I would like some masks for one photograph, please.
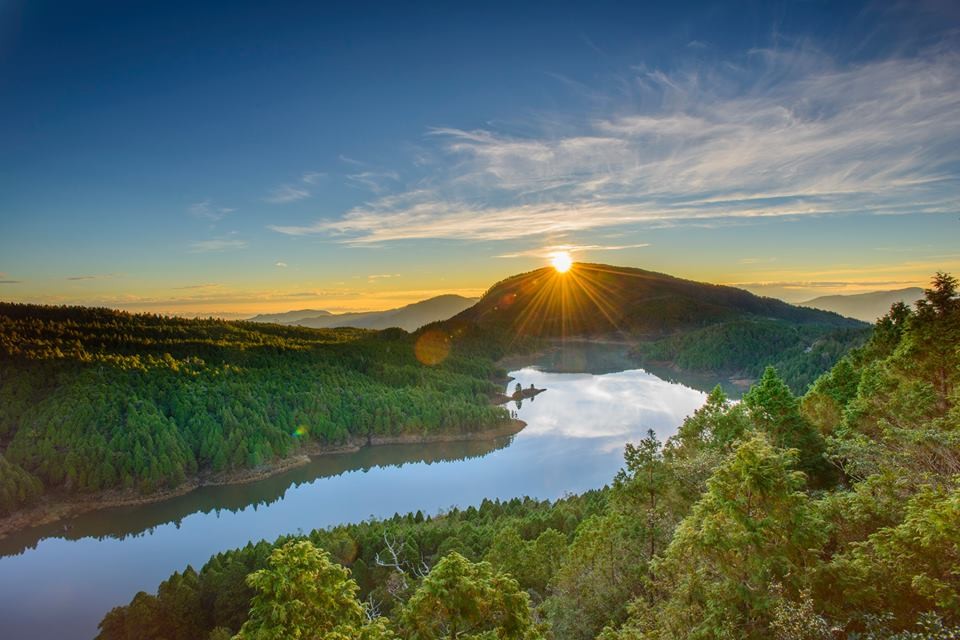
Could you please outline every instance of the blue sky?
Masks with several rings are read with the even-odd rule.
[[[9,2],[0,2],[0,299],[105,305],[160,312],[238,314],[306,307],[340,310],[383,308],[446,292],[479,293],[499,278],[542,265],[550,250],[570,250],[576,259],[642,267],[798,300],[826,293],[866,291],[923,284],[936,269],[960,271],[960,8],[953,2],[478,3],[465,9],[456,3],[176,2]]]

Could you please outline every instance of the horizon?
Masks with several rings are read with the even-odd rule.
[[[131,313],[155,314],[160,316],[193,319],[249,320],[261,316],[269,316],[310,311],[322,314],[341,315],[360,315],[399,310],[406,307],[444,297],[455,296],[474,302],[480,301],[488,291],[502,280],[512,278],[539,270],[548,270],[552,267],[562,274],[578,265],[587,265],[614,268],[637,268],[620,265],[613,265],[597,263],[569,262],[565,268],[559,267],[554,260],[548,259],[547,263],[524,273],[512,274],[495,282],[479,293],[468,295],[453,291],[440,293],[406,303],[386,307],[354,309],[318,308],[309,306],[299,307],[286,307],[273,311],[265,311],[253,313],[205,311],[190,312],[166,311],[155,311],[140,309],[130,309],[120,306],[98,305],[66,305],[70,306],[96,306]],[[802,306],[806,303],[825,298],[891,293],[896,293],[913,289],[927,290],[928,284],[892,289],[866,291],[857,293],[824,294],[808,299],[790,301],[780,297],[767,295],[763,293],[755,293],[756,295],[778,299],[796,306]],[[23,304],[44,304],[48,303],[17,302]],[[715,284],[725,286],[734,286],[706,282],[702,284]],[[743,289],[754,293],[744,286]],[[670,276],[674,274],[664,274]]]
[[[10,2],[0,7],[0,136],[6,141],[0,155],[0,300],[81,305],[184,316],[242,317],[309,308],[339,313],[386,310],[447,293],[477,297],[498,280],[548,264],[552,253],[568,252],[574,260],[640,268],[698,281],[729,285],[795,303],[823,296],[926,287],[935,271],[960,272],[957,247],[960,165],[960,8],[950,2],[773,3],[752,7],[747,21],[740,5],[697,2],[651,7],[558,4],[386,7],[365,4],[334,7],[295,2],[268,7],[176,2],[154,7],[112,1],[70,6],[44,2]]]

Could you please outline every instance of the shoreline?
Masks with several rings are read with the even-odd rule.
[[[268,478],[305,465],[322,456],[357,452],[365,447],[398,444],[422,444],[487,440],[518,434],[526,425],[524,421],[512,419],[506,423],[494,428],[471,432],[426,434],[410,433],[391,436],[369,436],[365,438],[353,438],[345,444],[325,446],[315,442],[306,443],[298,452],[260,467],[216,474],[202,474],[188,479],[176,487],[144,496],[133,490],[109,490],[69,499],[57,494],[41,497],[39,504],[0,520],[0,540],[23,530],[51,524],[90,512],[112,508],[153,504],[181,496],[203,487],[247,484]]]

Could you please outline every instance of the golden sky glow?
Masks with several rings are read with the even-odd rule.
[[[685,10],[663,23],[638,18],[622,29],[595,23],[605,54],[582,38],[514,39],[509,20],[503,56],[475,56],[476,47],[449,48],[444,29],[430,29],[397,45],[395,85],[383,86],[383,56],[297,27],[297,45],[267,29],[283,46],[256,47],[188,25],[156,39],[141,37],[166,22],[143,18],[140,30],[117,29],[109,41],[84,28],[60,32],[61,13],[39,9],[3,51],[17,99],[0,101],[7,155],[0,198],[0,301],[99,306],[165,314],[237,317],[296,309],[382,311],[450,292],[474,298],[502,279],[551,264],[573,282],[579,263],[627,266],[744,289],[796,303],[822,296],[926,286],[936,271],[960,272],[960,61],[954,24],[929,3],[898,3],[889,11],[853,11],[849,25],[831,8],[832,36],[820,37],[821,19],[796,23],[788,37],[779,8],[766,16],[776,28],[740,25],[740,7],[723,10],[731,20],[704,19],[702,37],[690,40],[692,12]],[[99,64],[58,66],[36,51],[80,51]],[[149,48],[180,38],[197,57],[193,65]],[[356,65],[348,72],[316,62],[341,58]],[[914,4],[931,22],[918,32]],[[427,65],[438,49],[455,57]],[[133,59],[116,55],[126,37]],[[129,83],[130,67],[145,72]],[[286,55],[299,47],[316,55]],[[265,87],[251,102],[250,87]]]

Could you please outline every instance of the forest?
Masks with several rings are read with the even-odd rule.
[[[877,322],[868,341],[844,356],[799,397],[770,366],[740,402],[730,402],[719,387],[666,443],[650,437],[626,446],[623,467],[606,488],[552,502],[518,499],[427,516],[418,513],[319,530],[218,554],[198,570],[188,567],[161,583],[156,594],[138,593],[127,606],[115,608],[101,621],[99,640],[323,638],[642,640],[735,638],[789,640],[908,640],[957,638],[960,630],[960,304],[956,279],[940,273],[913,309],[899,303]]]
[[[791,389],[800,395],[823,373],[853,348],[861,346],[870,336],[870,328],[825,328],[820,326],[794,325],[775,320],[747,318],[724,323],[665,338],[637,344],[630,352],[642,363],[647,361],[666,362],[686,371],[741,376],[756,380],[771,363]],[[770,354],[776,354],[772,363]]]
[[[47,493],[67,497],[120,488],[144,495],[175,487],[193,476],[262,468],[311,444],[323,447],[365,442],[376,436],[472,432],[502,425],[510,419],[507,410],[490,404],[490,394],[500,389],[492,380],[501,374],[487,358],[438,351],[442,355],[426,364],[417,359],[417,337],[398,329],[376,332],[348,329],[323,330],[208,319],[191,320],[90,308],[0,304],[0,517],[33,504]]]

